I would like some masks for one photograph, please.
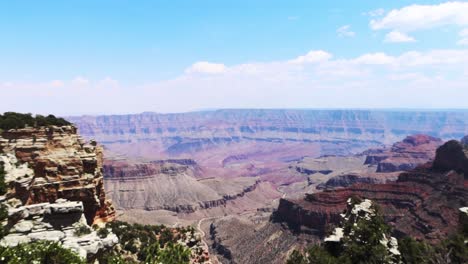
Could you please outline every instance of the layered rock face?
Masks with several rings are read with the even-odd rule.
[[[256,189],[259,183],[259,178],[247,177],[228,179],[222,180],[213,178],[197,179],[200,169],[194,161],[183,159],[185,160],[161,160],[143,163],[133,163],[126,161],[107,161],[104,167],[106,188],[111,194],[112,199],[118,209],[167,210],[180,213],[192,213],[198,210],[216,207],[225,206],[227,201],[236,199]]]
[[[468,185],[465,171],[467,153],[459,142],[451,141],[439,148],[433,165],[427,164],[400,175],[397,182],[384,184],[357,184],[350,187],[307,195],[304,199],[292,200],[282,199],[274,216],[275,221],[284,222],[296,230],[306,229],[319,236],[323,236],[330,225],[337,224],[340,219],[340,215],[346,207],[346,201],[349,197],[356,196],[372,200],[378,203],[382,208],[386,221],[393,226],[396,235],[410,235],[415,238],[424,239],[434,242],[445,238],[457,228],[460,214],[459,208],[467,206],[468,200]]]
[[[411,170],[420,164],[424,163],[433,159],[435,155],[435,151],[443,142],[442,140],[431,136],[418,134],[406,137],[403,141],[393,144],[391,148],[374,151],[368,151],[370,152],[367,156],[365,163],[371,165],[377,165],[377,172],[390,172]]]
[[[102,148],[93,141],[89,143],[85,142],[77,133],[77,129],[72,126],[64,126],[60,127],[50,126],[52,127],[28,128],[6,131],[1,134],[0,141],[0,157],[6,173],[6,183],[10,186],[5,198],[7,202],[16,206],[46,203],[52,203],[61,198],[73,201],[82,201],[84,213],[88,224],[107,222],[115,218],[115,213],[110,201],[106,199],[102,169]]]
[[[442,138],[460,138],[467,133],[468,113],[464,112],[425,111],[377,111],[355,110],[238,110],[233,109],[212,111],[171,114],[146,113],[133,115],[95,116],[69,117],[68,120],[78,125],[83,135],[96,137],[101,142],[159,139],[162,143],[168,146],[168,152],[174,152],[201,149],[209,145],[218,144],[228,144],[246,140],[274,141],[301,140],[372,140],[384,143],[391,143],[408,135],[417,133],[433,135]]]
[[[436,149],[442,144],[442,140],[425,135],[411,135],[387,148],[370,149],[359,154],[351,156],[327,156],[316,158],[304,158],[292,165],[297,171],[309,175],[309,183],[313,184],[315,179],[320,179],[327,178],[326,181],[317,185],[317,189],[326,189],[350,186],[357,183],[383,183],[397,180],[399,173],[413,169],[418,165],[432,161],[435,155]]]
[[[315,157],[326,155],[348,155],[358,153],[367,149],[393,143],[411,134],[425,134],[445,139],[458,138],[468,133],[468,112],[434,112],[339,110],[256,110],[252,109],[238,110],[224,110],[170,114],[145,113],[132,115],[95,116],[68,117],[68,120],[76,124],[85,137],[94,138],[106,146],[107,151],[106,156],[117,154],[132,158],[142,157],[150,160],[156,157],[163,159],[178,158],[193,158],[202,166],[227,168],[231,163],[261,161],[266,166],[259,169],[260,173],[267,168],[274,168],[279,164],[306,156]],[[250,172],[245,170],[236,176]],[[230,170],[229,174],[237,173]]]

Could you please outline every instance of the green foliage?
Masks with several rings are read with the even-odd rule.
[[[162,225],[150,225],[132,224],[116,221],[108,224],[106,227],[111,228],[112,232],[117,235],[124,251],[128,254],[135,255],[139,262],[146,263],[153,263],[176,264],[189,263],[191,252],[188,247],[178,244],[177,240],[182,239],[186,239],[186,233],[192,234],[194,231],[193,227],[181,228],[169,228]],[[119,259],[114,256],[111,258],[115,262],[103,262],[106,263],[113,263],[120,264]]]
[[[0,129],[6,130],[11,129],[18,129],[23,128],[27,126],[35,127],[55,125],[53,126],[59,126],[70,125],[71,123],[62,118],[58,118],[53,115],[44,116],[40,115],[36,115],[34,118],[31,113],[24,114],[12,112],[6,112],[2,115],[0,115]]]
[[[0,195],[4,195],[7,191],[8,190],[7,186],[5,182],[5,176],[4,165],[2,164],[0,164]]]
[[[8,229],[7,231],[6,227],[1,224],[3,221],[7,219],[8,215],[7,207],[3,204],[0,204],[0,239],[4,237],[7,233]],[[0,195],[4,195],[7,191],[7,186],[5,182],[5,174],[3,164],[0,164]]]
[[[6,220],[8,216],[8,212],[7,208],[4,204],[0,204],[0,239],[1,239],[8,234],[8,229],[2,224],[1,223],[5,220]]]
[[[125,258],[120,254],[114,251],[110,251],[108,252],[107,252],[100,257],[99,258],[99,263],[102,264],[136,264],[139,263],[134,261],[130,258]]]
[[[386,224],[377,207],[373,204],[371,207],[374,214],[357,216],[347,213],[342,224],[344,235],[340,242],[326,242],[320,245],[315,245],[310,248],[303,254],[297,251],[292,252],[286,264],[343,264],[366,263],[392,263],[425,264],[448,263],[468,263],[468,235],[465,230],[464,223],[462,223],[457,233],[452,235],[447,239],[436,245],[431,245],[424,242],[417,241],[410,237],[406,237],[398,241],[398,250],[402,256],[390,254],[388,248],[381,243],[384,237],[389,238],[390,230]],[[360,203],[360,200],[353,200],[351,204]]]
[[[104,227],[105,228],[102,228],[98,229],[97,234],[100,238],[106,238],[109,234],[109,233],[108,229]]]
[[[191,251],[187,248],[179,244],[173,243],[171,242],[166,245],[165,245],[164,249],[159,252],[156,256],[149,259],[147,263],[155,263],[176,264],[189,263],[190,259]]]
[[[0,247],[0,257],[1,263],[18,264],[28,264],[32,263],[45,264],[84,264],[86,262],[80,258],[77,254],[70,250],[62,247],[58,244],[54,242],[41,241],[39,242],[33,242],[25,244],[21,244],[17,246],[8,248]]]
[[[89,234],[92,232],[89,227],[83,224],[84,225],[80,225],[75,229],[74,234],[77,236],[81,236]]]
[[[453,235],[448,239],[441,243],[438,249],[440,255],[448,255],[450,259],[453,263],[468,263],[468,243],[464,241],[468,241],[468,237],[464,233],[459,232],[459,233]]]
[[[389,237],[390,229],[385,223],[378,207],[372,203],[368,211],[364,210],[358,210],[355,214],[351,213],[354,206],[362,202],[359,198],[353,197],[350,201],[351,206],[349,207],[343,222],[340,224],[344,234],[339,242],[326,242],[320,245],[315,245],[308,249],[304,255],[296,251],[289,258],[288,263],[309,264],[330,264],[379,263],[398,263],[399,260],[390,255],[389,251],[386,245],[382,244],[384,236]]]
[[[420,264],[432,263],[430,257],[430,256],[434,256],[435,252],[433,247],[426,243],[417,241],[410,237],[405,237],[399,241],[399,245],[400,251],[402,255],[402,260],[406,263],[422,263]]]
[[[385,224],[384,220],[377,207],[374,204],[373,210],[377,213],[368,220],[361,218],[357,219],[354,223],[350,222],[346,222],[344,226],[344,232],[349,235],[344,237],[344,243],[346,246],[342,254],[342,258],[348,259],[353,263],[358,263],[364,259],[368,261],[368,263],[387,263],[390,257],[388,253],[387,247],[380,242],[383,238],[384,234],[389,234],[389,227]]]
[[[289,257],[286,263],[287,264],[306,264],[308,263],[305,257],[299,251],[295,250],[294,250]]]

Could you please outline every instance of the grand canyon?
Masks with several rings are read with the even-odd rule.
[[[438,241],[456,226],[458,207],[466,206],[466,180],[456,174],[442,176],[444,170],[431,169],[438,148],[449,140],[462,138],[468,131],[468,112],[454,111],[302,110],[237,110],[233,109],[177,114],[144,113],[132,115],[67,117],[86,139],[99,141],[104,147],[104,180],[107,194],[112,199],[119,218],[130,222],[176,226],[193,225],[203,234],[213,259],[223,263],[283,263],[292,249],[303,247],[312,241],[320,241],[329,226],[338,223],[338,215],[344,210],[347,198],[357,195],[374,200],[383,206],[386,220],[397,225],[395,231],[431,241]],[[445,219],[437,219],[431,211],[439,203],[433,202],[414,208],[422,198],[435,201],[445,195],[459,200],[450,202],[451,209],[444,213]],[[463,196],[436,192],[445,185],[455,188]],[[412,214],[402,219],[399,215],[409,207]]]
[[[0,264],[468,264],[468,0],[322,1],[213,0],[129,1],[101,0],[58,1],[46,0],[0,1]]]

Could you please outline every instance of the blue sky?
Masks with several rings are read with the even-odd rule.
[[[468,96],[468,87],[463,85],[468,78],[468,37],[467,2],[423,1],[278,1],[267,0],[209,1],[118,1],[75,0],[65,1],[18,1],[0,2],[0,88],[9,102],[0,106],[0,111],[52,112],[57,114],[120,113],[146,111],[175,112],[209,108],[235,107],[342,108],[468,108],[468,103],[454,96]],[[398,96],[409,91],[422,96],[413,100]]]

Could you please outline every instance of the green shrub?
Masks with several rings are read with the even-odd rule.
[[[41,241],[39,242],[33,242],[12,247],[0,247],[0,257],[1,263],[18,264],[28,264],[32,263],[43,264],[82,264],[87,263],[77,255],[77,254],[70,250],[62,247],[58,244],[54,242]]]
[[[89,234],[92,232],[90,228],[87,226],[83,224],[80,225],[75,229],[74,234],[77,236],[81,236]]]
[[[105,228],[102,228],[98,229],[97,233],[100,238],[106,238],[109,234],[109,233],[108,229],[104,227]]]
[[[190,248],[176,243],[178,239],[186,239],[186,232],[190,233],[191,228],[169,228],[162,225],[151,225],[131,224],[123,222],[115,221],[114,222],[108,223],[106,227],[111,229],[114,234],[119,238],[119,242],[123,248],[123,253],[133,255],[142,263],[153,263],[178,264],[189,263],[191,254]],[[173,230],[180,234],[174,236]],[[110,262],[102,262],[105,263],[112,263]],[[118,264],[121,262],[114,262]]]
[[[11,129],[16,129],[23,128],[27,126],[36,127],[53,125],[58,126],[71,125],[71,123],[62,118],[58,118],[53,115],[49,115],[45,117],[41,115],[36,115],[34,118],[31,113],[24,114],[12,112],[6,112],[2,115],[0,115],[0,129],[6,130]]]
[[[4,165],[2,164],[0,164],[0,195],[4,195],[7,192],[8,188],[5,182],[5,176]]]

